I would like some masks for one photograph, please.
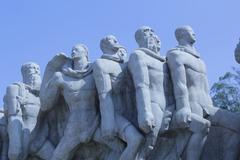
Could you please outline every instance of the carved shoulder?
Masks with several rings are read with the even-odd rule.
[[[106,63],[104,63],[103,59],[97,59],[93,64],[93,72],[96,72],[94,73],[99,72],[106,72],[106,69],[111,66],[107,66]]]
[[[129,69],[135,71],[137,68],[138,70],[140,66],[146,66],[145,62],[144,58],[145,60],[145,53],[143,51],[139,50],[135,50],[130,56],[128,63],[128,65]]]
[[[177,66],[182,65],[184,64],[184,60],[181,51],[178,49],[172,49],[168,51],[167,56],[167,62],[170,66],[170,69],[172,65]]]
[[[19,88],[21,88],[16,84],[12,84],[8,86],[7,87],[6,92],[6,96],[10,97],[14,97],[18,96],[19,92]]]
[[[136,50],[130,55],[130,59],[134,60],[139,59],[144,59],[145,55],[146,54],[142,51],[140,50]]]

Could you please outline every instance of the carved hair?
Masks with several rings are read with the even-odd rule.
[[[177,40],[178,41],[183,38],[184,38],[185,34],[188,30],[192,30],[191,26],[185,25],[187,26],[178,27],[175,31],[175,36]]]

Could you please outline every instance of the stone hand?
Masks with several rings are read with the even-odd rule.
[[[183,107],[182,109],[181,107],[181,109],[177,111],[175,115],[176,119],[178,125],[185,128],[188,127],[189,127],[189,123],[191,122],[191,112],[190,108]]]
[[[142,131],[146,134],[153,130],[155,126],[155,123],[154,118],[152,114],[148,114],[145,118],[141,120],[140,118],[139,122],[139,126]]]

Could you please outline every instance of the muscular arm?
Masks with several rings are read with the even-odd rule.
[[[135,51],[136,52],[131,55],[128,63],[128,67],[132,76],[135,88],[136,96],[136,102],[138,114],[138,119],[139,127],[145,132],[149,132],[149,131],[153,124],[153,115],[151,107],[151,100],[149,88],[149,77],[147,65],[144,60],[141,54],[145,54],[143,53]]]
[[[170,71],[167,64],[163,64],[165,65],[164,68],[164,92],[166,99],[166,106],[165,110],[170,113],[172,113],[175,109],[175,103],[173,89],[172,79],[170,75]]]
[[[98,93],[99,97],[100,105],[101,121],[102,133],[104,136],[108,135],[112,135],[114,134],[115,124],[114,110],[114,106],[112,98],[112,88],[111,81],[109,73],[105,72],[105,67],[110,67],[108,66],[103,66],[103,62],[102,64],[101,60],[97,60],[94,65],[93,72],[94,78]]]
[[[178,53],[174,53],[174,52],[172,53],[168,53],[168,61],[167,61],[170,71],[172,79],[173,85],[174,94],[176,102],[176,109],[179,110],[183,108],[190,109],[189,100],[189,98],[187,86],[186,73],[184,63],[182,57]]]

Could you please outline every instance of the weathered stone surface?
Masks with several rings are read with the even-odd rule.
[[[101,57],[92,63],[89,62],[87,46],[80,44],[74,45],[70,58],[63,53],[58,54],[49,61],[45,70],[42,83],[41,82],[39,65],[32,63],[27,63],[22,66],[23,81],[9,85],[4,100],[4,112],[0,118],[0,150],[2,160],[119,160],[230,160],[235,160],[239,159],[240,137],[240,115],[214,107],[209,93],[208,82],[206,72],[206,66],[194,46],[196,40],[193,30],[190,26],[176,28],[175,35],[179,45],[167,52],[167,58],[160,55],[160,40],[152,28],[145,26],[139,28],[135,34],[135,39],[139,47],[129,57],[127,62],[127,49],[121,45],[115,36],[109,35],[100,40],[100,47],[103,53]],[[235,51],[237,62],[240,53],[239,44]]]

